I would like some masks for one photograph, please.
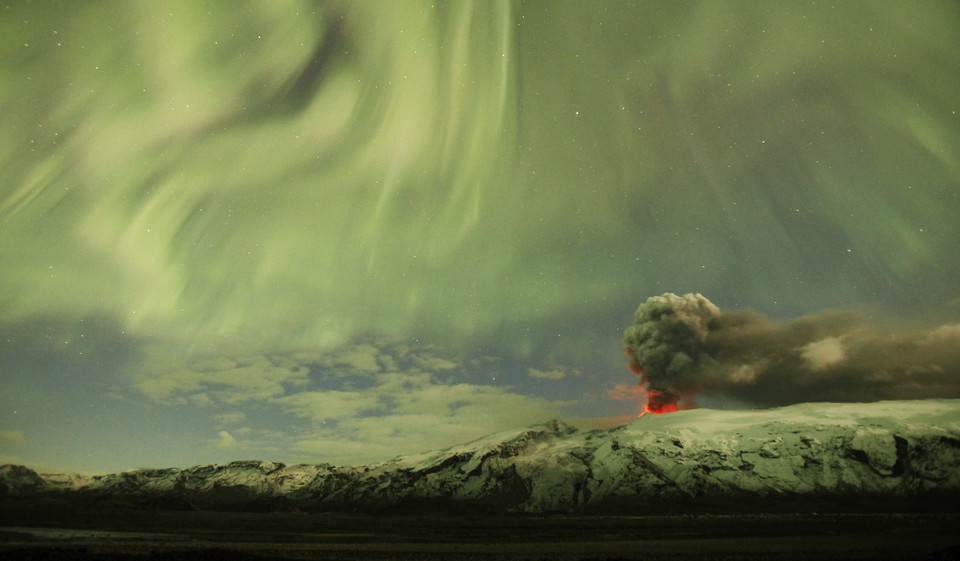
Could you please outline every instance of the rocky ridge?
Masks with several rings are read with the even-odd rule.
[[[654,509],[715,508],[719,505],[768,505],[786,501],[814,501],[820,505],[860,499],[906,501],[960,495],[960,400],[928,400],[848,404],[805,404],[760,411],[722,411],[702,409],[642,417],[625,426],[604,430],[580,431],[560,421],[500,433],[447,449],[364,466],[243,461],[181,469],[146,469],[99,476],[38,473],[23,466],[0,466],[0,498],[54,497],[93,501],[125,499],[141,506],[212,509],[286,508],[365,511],[413,507],[537,513],[554,512],[642,512]]]

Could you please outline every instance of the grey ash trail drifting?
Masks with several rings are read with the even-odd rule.
[[[624,331],[623,345],[630,370],[641,376],[640,384],[651,411],[662,412],[691,406],[696,395],[717,396],[760,407],[768,407],[807,402],[866,402],[894,399],[960,398],[960,323],[934,324],[922,328],[911,325],[876,326],[856,312],[830,310],[780,323],[753,311],[723,311],[701,294],[665,294],[649,298],[636,309],[633,323]]]

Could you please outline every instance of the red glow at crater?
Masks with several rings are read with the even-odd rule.
[[[636,359],[631,349],[625,349],[624,354],[629,357],[628,366],[629,370],[641,377],[636,393],[645,399],[643,409],[637,417],[641,417],[648,413],[661,414],[675,412],[681,409],[688,409],[693,407],[692,395],[688,393],[682,395],[675,391],[655,389],[650,389],[648,381],[644,379],[644,367]],[[678,402],[683,402],[682,407]]]
[[[646,395],[646,401],[642,412],[637,416],[640,417],[648,413],[659,414],[675,412],[679,410],[678,400],[676,395],[670,392],[663,392],[656,390],[647,390]]]

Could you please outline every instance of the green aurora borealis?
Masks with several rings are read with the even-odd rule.
[[[855,309],[872,322],[941,328],[960,322],[960,6],[954,2],[643,2],[362,0],[355,2],[6,2],[0,11],[0,460],[94,471],[251,458],[362,462],[449,445],[489,432],[550,419],[630,415],[637,403],[609,400],[608,389],[631,381],[619,340],[637,305],[651,294],[701,292],[722,309],[750,308],[780,321],[829,309]]]

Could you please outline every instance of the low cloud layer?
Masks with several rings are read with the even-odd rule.
[[[849,311],[827,311],[780,323],[750,311],[723,312],[701,294],[679,295],[668,293],[650,298],[637,309],[633,323],[624,333],[623,344],[630,369],[640,375],[643,392],[667,403],[702,395],[721,396],[764,407],[811,401],[847,401],[860,402],[887,399],[915,399],[960,396],[960,324],[946,324],[925,328],[910,326],[883,326],[871,323],[863,316]]]
[[[8,442],[11,443],[19,443],[23,441],[23,435],[21,431],[15,430],[2,430],[0,433],[0,443]]]
[[[562,380],[566,378],[566,372],[556,369],[546,371],[533,368],[528,369],[528,376],[535,379],[556,380]]]
[[[541,422],[560,416],[567,403],[526,395],[511,387],[466,381],[471,366],[440,355],[431,347],[415,347],[383,340],[355,342],[329,351],[306,352],[180,360],[153,354],[133,388],[156,404],[209,412],[212,419],[210,448],[229,452],[239,450],[265,457],[281,457],[286,460],[343,463],[369,462],[448,446],[498,431]],[[558,371],[533,371],[550,380],[563,378]],[[240,407],[257,413],[245,414]]]

